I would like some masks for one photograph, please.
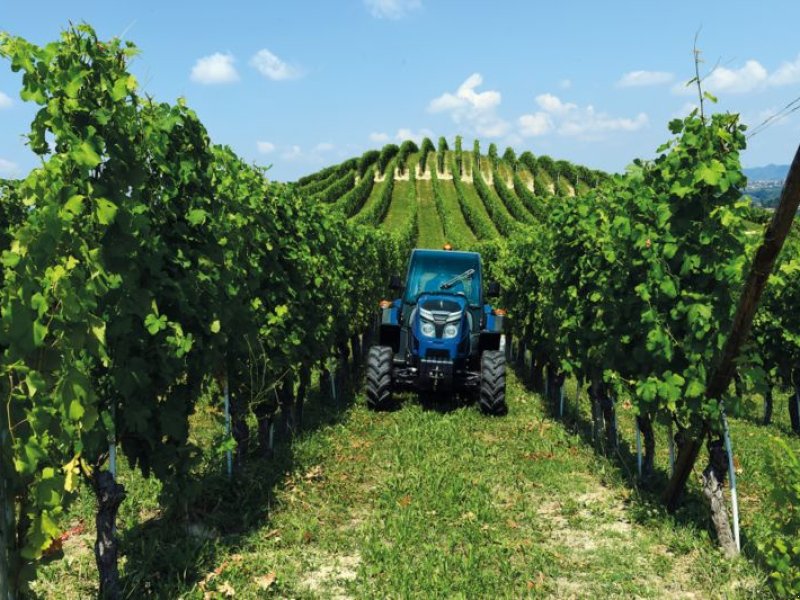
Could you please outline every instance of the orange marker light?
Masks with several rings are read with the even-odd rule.
[[[393,303],[389,300],[381,300],[379,304],[380,308],[382,309],[386,309],[391,308],[391,307]]]
[[[453,249],[451,244],[449,243],[445,243],[443,247],[444,250],[446,251],[450,251]]]
[[[507,315],[507,311],[501,308],[497,308],[493,310],[493,314],[497,316],[505,316]]]

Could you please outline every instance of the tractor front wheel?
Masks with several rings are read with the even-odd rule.
[[[391,373],[393,358],[393,351],[391,347],[385,346],[372,346],[369,350],[367,365],[366,379],[367,405],[374,410],[383,410],[388,409],[392,401],[391,384]]]
[[[506,360],[503,351],[484,351],[481,357],[481,375],[480,392],[478,400],[479,407],[484,414],[500,416],[508,413],[505,394],[506,389],[505,378]]]

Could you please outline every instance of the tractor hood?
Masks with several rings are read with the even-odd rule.
[[[445,323],[460,322],[467,307],[467,301],[463,296],[450,294],[430,293],[426,293],[419,297],[417,303],[417,317],[433,322],[438,325],[444,325]]]

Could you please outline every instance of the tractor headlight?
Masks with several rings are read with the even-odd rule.
[[[443,334],[443,338],[449,339],[450,338],[455,338],[458,334],[458,324],[447,324],[444,328]]]
[[[433,323],[423,320],[421,322],[420,329],[423,336],[430,337],[435,337],[435,327]]]

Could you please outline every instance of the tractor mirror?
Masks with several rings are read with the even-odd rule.
[[[403,289],[402,283],[399,275],[391,275],[389,283],[389,289],[399,291]]]
[[[487,297],[492,298],[499,297],[501,290],[499,283],[495,281],[493,281],[488,284]]]

